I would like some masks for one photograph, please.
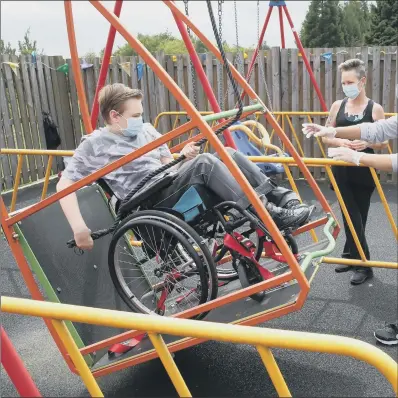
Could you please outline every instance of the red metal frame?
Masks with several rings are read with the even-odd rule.
[[[293,34],[298,48],[301,54],[307,70],[309,74],[312,85],[313,85],[319,99],[323,111],[326,112],[328,111],[326,104],[318,84],[313,73],[310,63],[306,54],[299,36],[295,28],[286,4],[285,5],[277,6],[278,8],[280,29],[282,48],[285,48],[285,39],[284,32],[283,15],[282,10],[284,11]],[[246,79],[249,80],[256,60],[259,49],[260,48],[264,38],[265,32],[267,28],[272,11],[274,6],[269,5],[268,12],[263,26],[258,44],[256,49],[252,57],[247,74]],[[245,93],[243,92],[241,97],[242,99],[245,97]]]
[[[222,111],[217,101],[216,97],[205,73],[198,55],[196,51],[190,38],[186,28],[183,23],[179,20],[177,16],[173,13],[174,18],[183,40],[186,46],[195,69],[204,91],[207,97],[213,112],[218,113]],[[228,146],[234,149],[237,149],[229,130],[225,130],[223,134],[225,139],[226,146]],[[221,122],[226,119],[220,119]]]
[[[104,54],[100,71],[97,84],[92,106],[91,115],[91,124],[94,128],[96,126],[98,117],[99,110],[98,97],[99,92],[105,83],[108,70],[113,47],[116,33],[115,27],[111,23],[108,35],[107,42],[105,47]],[[114,8],[114,14],[119,17],[120,16],[123,0],[116,0]]]
[[[1,363],[15,387],[18,393],[22,397],[41,397],[41,395],[31,376],[17,352],[11,341],[2,326],[1,329]]]
[[[285,41],[284,30],[283,17],[282,8],[280,7],[278,7],[279,18],[280,30],[281,39],[281,43],[283,50],[285,47]]]

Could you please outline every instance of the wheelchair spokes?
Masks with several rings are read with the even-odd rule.
[[[110,259],[110,269],[113,282],[126,303],[135,311],[146,313],[154,312],[161,315],[171,315],[199,305],[207,300],[208,292],[208,286],[207,277],[200,257],[196,252],[192,244],[180,233],[168,225],[157,220],[147,219],[143,220],[137,219],[129,222],[122,227],[113,238],[113,255]],[[130,239],[131,235],[140,240],[141,245],[130,245]]]

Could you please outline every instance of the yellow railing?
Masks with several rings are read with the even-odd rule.
[[[85,385],[92,396],[103,396],[101,391],[94,377],[64,323],[65,320],[82,323],[147,332],[149,337],[179,396],[189,397],[191,394],[164,341],[161,334],[195,338],[252,345],[256,347],[279,396],[290,397],[291,393],[270,349],[279,348],[342,355],[354,358],[365,362],[373,366],[388,380],[396,394],[398,394],[398,365],[392,358],[381,350],[367,343],[350,338],[338,336],[235,325],[156,316],[93,308],[16,298],[2,297],[1,308],[3,312],[40,317],[51,319]]]
[[[292,142],[295,144],[300,155],[304,158],[305,154],[299,138],[301,133],[298,136],[291,117],[300,117],[306,119],[305,122],[313,122],[313,117],[321,117],[326,118],[329,114],[329,112],[309,112],[281,111],[277,111],[272,113],[285,132],[286,123],[287,124],[292,134]],[[156,118],[154,122],[154,127],[157,128],[162,118],[170,117],[172,120],[173,129],[179,126],[182,118],[187,116],[187,112],[161,112]],[[321,152],[322,156],[326,158],[326,153],[319,137],[316,138],[316,139]],[[258,121],[263,114],[262,112],[255,113],[256,121]],[[200,112],[202,116],[211,114],[214,112],[203,111],[205,112]],[[385,116],[388,117],[395,115],[397,113],[386,113]],[[270,135],[271,142],[275,132],[273,128]],[[193,129],[189,134],[189,138],[193,135]],[[388,145],[389,152],[392,153],[390,145]]]
[[[398,269],[398,262],[371,261],[367,260],[345,204],[342,197],[337,183],[331,170],[331,166],[348,166],[357,167],[352,164],[325,158],[302,158],[303,162],[308,166],[315,167],[324,167],[328,175],[343,213],[346,219],[361,258],[360,260],[345,259],[332,257],[325,257],[323,262],[330,264],[344,264],[356,266],[363,266],[389,268]],[[0,154],[12,154],[17,155],[20,160],[26,155],[34,155],[38,156],[47,155],[50,162],[56,156],[73,156],[74,151],[64,151],[50,150],[52,151],[38,150],[1,149]],[[398,239],[398,230],[393,216],[376,173],[374,169],[370,169],[389,222],[395,238]],[[276,161],[285,165],[288,170],[290,166],[297,166],[293,158],[285,157],[272,158],[265,156],[248,157],[252,162],[272,163]],[[10,211],[14,212],[18,193],[19,179],[15,177],[15,182],[12,197]],[[41,200],[45,198],[48,188],[50,173],[46,173],[46,178],[44,179]],[[293,178],[289,172],[288,174],[292,189],[299,192]],[[258,138],[254,138],[254,134],[250,133],[246,133],[257,142],[265,143]],[[310,231],[314,241],[318,241],[314,231]],[[51,169],[51,166],[47,166],[47,170]],[[241,130],[246,132],[246,129]]]

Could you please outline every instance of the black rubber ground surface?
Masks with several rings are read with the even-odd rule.
[[[387,321],[397,320],[397,271],[375,268],[374,278],[360,286],[351,286],[349,282],[350,273],[336,274],[333,265],[326,264],[321,267],[314,280],[309,297],[301,311],[261,325],[267,327],[323,333],[353,337],[376,345],[373,335],[373,331]],[[175,360],[193,396],[277,396],[275,391],[254,347],[209,342],[177,353]],[[322,354],[275,350],[274,355],[294,396],[393,396],[392,390],[384,378],[369,365],[350,359]],[[41,319],[2,314],[2,323],[25,362],[43,396],[88,396],[87,391],[79,378],[70,373]],[[106,396],[177,396],[160,362],[155,360],[100,379],[99,384]],[[387,261],[397,261],[397,245],[376,192],[372,200],[367,233],[372,259]],[[1,281],[1,294],[20,297],[30,297],[5,241],[0,241]],[[397,218],[397,186],[385,185],[385,192],[395,219]],[[18,396],[2,368],[1,381],[1,396]],[[333,194],[324,183],[322,189],[338,214],[338,206]],[[311,201],[314,197],[304,182],[298,185],[305,200]],[[377,346],[397,360],[398,347]],[[341,233],[334,256],[339,257],[345,233]],[[37,199],[27,194],[20,206],[32,204]]]

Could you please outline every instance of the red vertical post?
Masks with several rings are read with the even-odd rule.
[[[299,49],[308,72],[310,76],[311,81],[315,89],[321,104],[322,108],[323,111],[327,113],[328,109],[325,102],[312,70],[308,59],[305,53],[300,39],[298,35],[294,26],[288,10],[286,5],[285,5],[283,6],[282,6],[287,18],[291,28],[296,41],[296,44]]]
[[[15,349],[11,341],[2,326],[1,328],[1,362],[9,377],[21,397],[41,397],[41,395],[24,364]]]
[[[258,53],[262,45],[265,33],[270,19],[273,8],[273,6],[269,6],[269,7],[265,21],[261,32],[260,35],[256,49],[253,54],[252,57],[248,70],[248,72],[246,76],[246,81],[249,81],[254,68],[255,62],[257,58]],[[243,100],[246,94],[244,91],[241,95],[241,99]]]
[[[99,111],[98,96],[99,92],[102,88],[104,86],[109,66],[110,59],[114,43],[116,32],[115,28],[111,23],[110,27],[107,40],[101,67],[99,76],[93,101],[91,113],[91,123],[94,129],[96,125]],[[123,0],[116,0],[114,8],[114,14],[119,17],[120,16]]]
[[[211,86],[205,73],[198,55],[196,51],[190,38],[186,28],[182,21],[173,13],[173,15],[177,25],[192,61],[192,63],[196,71],[202,85],[205,93],[208,98],[210,105],[212,109],[215,113],[221,112],[220,108]],[[226,146],[236,149],[236,146],[229,130],[225,130],[223,134],[224,134],[225,142]],[[221,122],[225,119],[222,119]]]
[[[285,41],[284,30],[283,15],[281,6],[279,6],[278,9],[279,15],[280,33],[281,37],[281,41],[282,49],[286,48],[285,47]]]

